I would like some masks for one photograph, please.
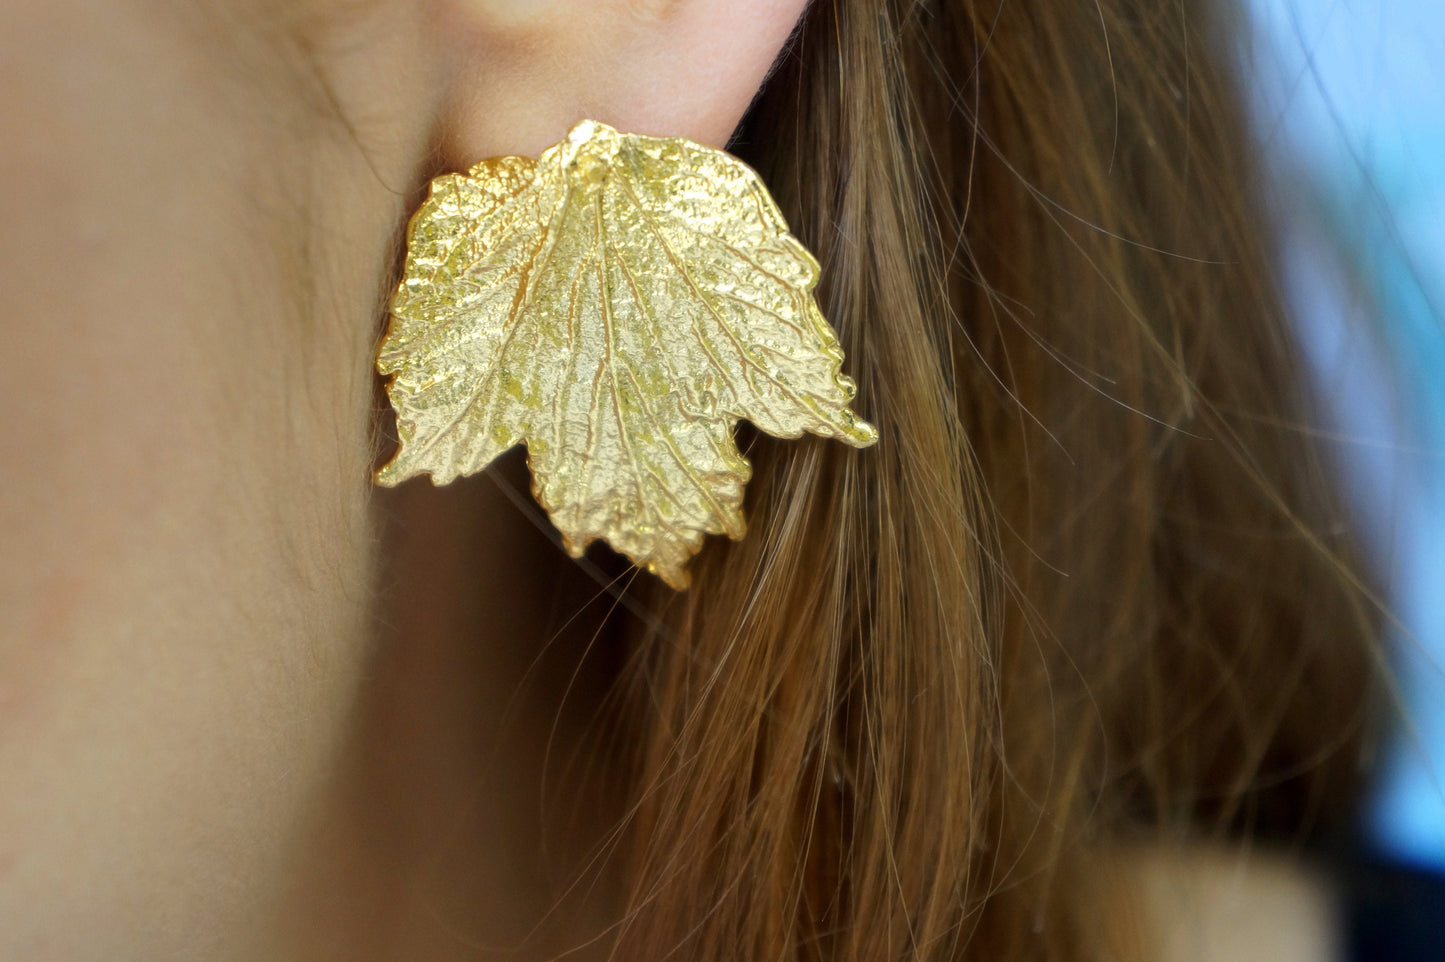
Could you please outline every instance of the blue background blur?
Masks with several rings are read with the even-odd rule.
[[[1386,601],[1400,622],[1391,643],[1405,715],[1378,768],[1378,782],[1361,831],[1365,846],[1387,860],[1445,877],[1445,441],[1445,92],[1445,0],[1246,0],[1254,20],[1254,43],[1245,70],[1257,95],[1256,129],[1269,151],[1290,227],[1282,241],[1287,283],[1303,342],[1330,404],[1353,500],[1371,549],[1388,577]]]

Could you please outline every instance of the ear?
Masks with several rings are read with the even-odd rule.
[[[487,157],[509,154],[532,156],[559,140],[576,121],[591,118],[628,132],[664,136],[685,136],[713,146],[725,146],[804,10],[807,0],[451,0],[433,23],[438,45],[449,49],[449,97],[443,120],[443,161],[451,168],[465,167]]]

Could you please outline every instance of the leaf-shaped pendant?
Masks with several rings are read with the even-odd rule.
[[[478,471],[515,444],[525,442],[536,495],[575,557],[599,537],[679,589],[687,585],[686,563],[708,533],[743,534],[742,492],[751,470],[732,439],[739,418],[776,437],[799,437],[804,430],[862,447],[876,441],[876,430],[848,409],[855,385],[840,373],[842,350],[811,294],[818,277],[818,263],[792,235],[756,172],[727,154],[685,139],[628,135],[586,120],[537,160],[507,156],[481,162],[465,174],[438,177],[410,225],[404,278],[391,303],[393,319],[377,360],[397,416],[400,450],[376,477],[385,486],[427,472],[438,485]]]

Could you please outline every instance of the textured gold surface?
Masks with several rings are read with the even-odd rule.
[[[401,450],[376,476],[386,486],[425,472],[439,485],[479,470],[517,443],[526,443],[534,490],[574,557],[598,537],[680,589],[688,583],[684,567],[708,532],[742,537],[741,499],[751,468],[732,440],[736,421],[744,418],[771,435],[794,438],[807,431],[863,447],[876,440],[876,431],[847,408],[855,387],[841,372],[842,350],[811,294],[819,265],[793,236],[756,173],[730,155],[684,139],[626,135],[588,120],[536,160],[514,157],[487,159],[466,174],[440,176],[410,224],[404,279],[392,301],[393,320],[377,361],[397,416]]]

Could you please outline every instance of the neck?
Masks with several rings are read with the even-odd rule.
[[[376,639],[343,767],[320,817],[316,846],[302,857],[310,867],[295,901],[292,958],[474,960],[481,945],[518,959],[553,958],[575,949],[602,927],[594,890],[565,888],[580,876],[590,846],[616,819],[593,785],[578,786],[592,764],[588,737],[600,702],[607,648],[594,648],[610,597],[588,606],[597,590],[577,579],[571,562],[510,502],[501,485],[527,491],[526,465],[514,454],[488,473],[436,489],[424,481],[378,495],[383,531]],[[581,616],[564,625],[554,612]]]
[[[549,958],[572,946],[583,910],[573,901],[557,912],[553,882],[570,870],[574,837],[590,837],[591,828],[574,821],[575,797],[546,797],[565,781],[592,699],[572,683],[589,624],[582,618],[556,639],[551,611],[568,609],[569,562],[505,496],[494,477],[474,477],[439,489],[420,479],[397,491],[371,493],[379,544],[369,658],[364,665],[340,766],[317,811],[311,844],[301,850],[286,935],[285,957],[472,959],[481,944]],[[438,156],[433,134],[448,98],[441,68],[419,73],[413,65],[429,63],[429,30],[400,4],[371,4],[365,17],[307,35],[306,61],[293,69],[315,82],[314,116],[272,127],[270,157],[296,156],[274,173],[295,179],[295,187],[277,195],[305,197],[303,208],[287,214],[302,250],[285,265],[307,264],[325,273],[278,280],[306,286],[308,303],[335,316],[304,318],[326,330],[345,330],[344,348],[318,356],[346,369],[358,416],[373,407],[371,359],[381,320],[375,307],[389,296],[404,216],[422,193]],[[501,482],[526,493],[526,468],[515,454],[500,469]]]

